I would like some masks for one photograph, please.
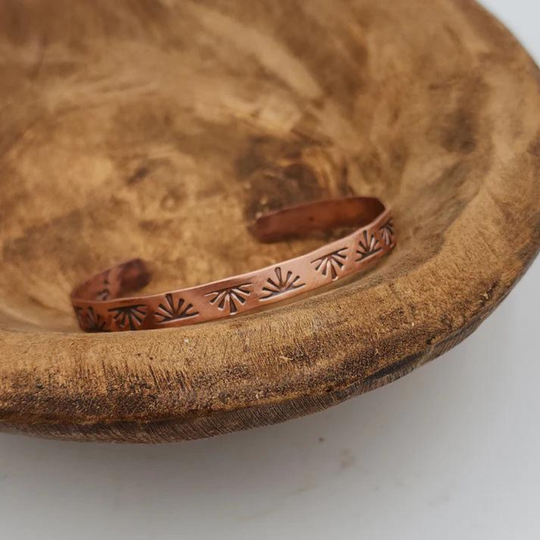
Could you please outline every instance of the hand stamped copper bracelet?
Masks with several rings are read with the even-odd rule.
[[[118,298],[127,292],[141,289],[150,282],[151,275],[142,259],[134,259],[111,268],[93,277],[75,289],[70,296],[80,327],[86,332],[124,331],[174,327],[209,321],[239,314],[300,295],[362,270],[377,261],[395,246],[396,241],[391,212],[376,198],[352,197],[343,199],[320,201],[288,208],[265,215],[257,219],[251,230],[260,242],[271,242],[337,227],[360,226],[355,232],[302,256],[258,270],[212,283],[154,295]]]

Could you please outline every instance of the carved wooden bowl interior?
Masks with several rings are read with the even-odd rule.
[[[471,333],[505,296],[533,259],[540,245],[540,94],[537,68],[508,31],[470,0],[250,0],[0,1],[0,429],[58,438],[85,440],[156,442],[197,438],[281,421],[316,411],[389,382],[443,353]],[[296,203],[351,194],[378,196],[395,209],[398,247],[379,267],[340,286],[260,313],[180,329],[88,335],[79,331],[67,298],[73,286],[96,271],[138,255],[151,262],[155,277],[147,291],[154,292],[194,285],[252,270],[315,249],[330,238],[326,236],[260,246],[245,228],[258,213]]]

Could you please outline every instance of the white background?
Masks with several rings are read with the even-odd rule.
[[[442,358],[391,385],[314,416],[275,426],[203,441],[152,447],[65,443],[0,434],[0,536],[1,540],[172,539],[332,539],[344,538],[434,540],[540,540],[540,328],[539,323],[540,263],[536,263],[503,305],[472,337]],[[502,18],[540,62],[539,0],[484,0],[484,4]]]

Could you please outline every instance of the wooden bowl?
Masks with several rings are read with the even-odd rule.
[[[508,31],[470,0],[280,0],[131,1],[123,2],[68,0],[20,2],[0,0],[0,254],[0,429],[64,439],[145,442],[193,439],[277,422],[314,412],[389,382],[445,352],[470,334],[508,293],[536,255],[540,244],[540,98],[538,70]],[[317,237],[260,247],[245,228],[257,213],[294,203],[355,193],[380,197],[395,209],[399,247],[381,266],[344,286],[257,314],[179,329],[88,336],[79,331],[67,297],[72,287],[85,277],[114,263],[139,255],[154,263],[154,292],[202,283],[257,268],[312,250],[322,242]]]

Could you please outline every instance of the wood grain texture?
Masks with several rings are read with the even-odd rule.
[[[0,0],[0,429],[65,439],[146,442],[192,439],[278,422],[322,409],[389,382],[445,352],[472,332],[499,304],[532,261],[540,246],[540,80],[536,67],[507,30],[470,0],[257,0],[125,0],[120,2],[72,0]],[[139,256],[152,261],[155,278],[148,292],[193,285],[255,269],[319,247],[320,237],[260,246],[245,228],[258,213],[289,204],[352,193],[380,197],[394,208],[399,242],[397,250],[375,270],[338,288],[254,315],[182,329],[120,334],[85,335],[79,332],[69,304],[69,290],[83,278],[121,260]]]

